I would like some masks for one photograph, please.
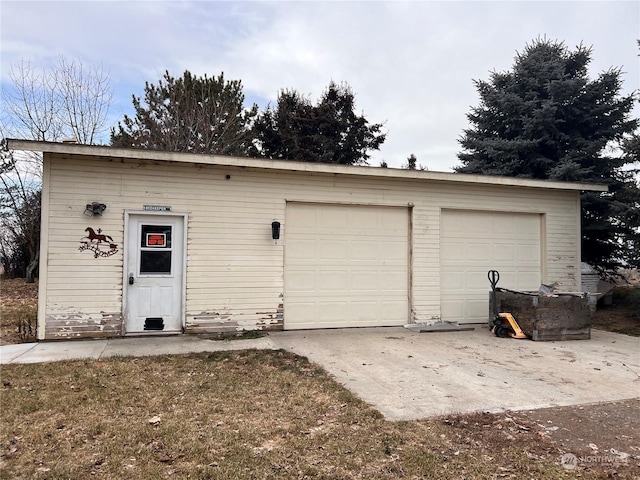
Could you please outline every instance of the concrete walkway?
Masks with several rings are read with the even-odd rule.
[[[145,356],[169,354],[181,354],[195,352],[208,352],[228,350],[253,349],[274,349],[281,348],[276,346],[269,336],[254,339],[232,340],[216,340],[190,335],[176,335],[174,336],[135,337],[107,339],[85,340],[55,341],[0,346],[0,364],[21,363],[35,363],[79,359],[98,359],[116,356]]]
[[[97,359],[118,355],[135,356],[246,349],[285,349],[306,357],[320,365],[339,382],[380,411],[390,420],[408,420],[455,412],[519,410],[620,400],[640,397],[640,338],[593,330],[591,341],[543,342],[495,338],[484,328],[461,332],[416,333],[400,327],[275,332],[257,339],[219,341],[188,335],[165,337],[139,337],[102,340],[83,340],[0,346],[0,363],[31,363],[84,358]]]

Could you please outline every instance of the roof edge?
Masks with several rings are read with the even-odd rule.
[[[4,139],[6,149],[58,154],[93,156],[109,158],[124,158],[136,160],[144,160],[199,164],[314,173],[368,176],[372,177],[397,178],[477,184],[482,184],[565,190],[592,191],[608,192],[608,185],[597,184],[543,180],[515,177],[511,177],[431,171],[412,170],[366,166],[339,165],[287,160],[260,159],[209,154],[161,151],[135,148],[126,148],[103,146],[15,139]]]

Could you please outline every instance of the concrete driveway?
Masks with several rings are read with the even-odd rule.
[[[340,382],[391,420],[409,420],[456,412],[515,410],[533,409],[552,406],[583,404],[640,397],[640,338],[593,330],[591,340],[581,341],[545,342],[496,338],[482,325],[473,331],[426,333],[416,333],[403,328],[377,328],[279,332],[269,335],[275,345],[307,357],[322,366]]]

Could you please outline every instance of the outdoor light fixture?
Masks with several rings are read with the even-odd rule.
[[[281,225],[279,221],[274,220],[271,225],[272,231],[272,237],[275,241],[276,240],[280,238],[280,227]]]
[[[98,202],[93,202],[90,204],[86,204],[86,209],[85,207],[84,215],[89,216],[102,216],[102,215],[104,211],[107,207],[106,205]]]

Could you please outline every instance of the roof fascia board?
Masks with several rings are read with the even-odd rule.
[[[6,139],[7,149],[69,155],[95,156],[99,157],[198,164],[221,166],[315,173],[353,175],[388,178],[395,178],[492,185],[586,191],[608,191],[607,185],[530,179],[524,178],[455,173],[361,166],[338,165],[284,160],[258,159],[217,155],[114,147],[12,139]]]

